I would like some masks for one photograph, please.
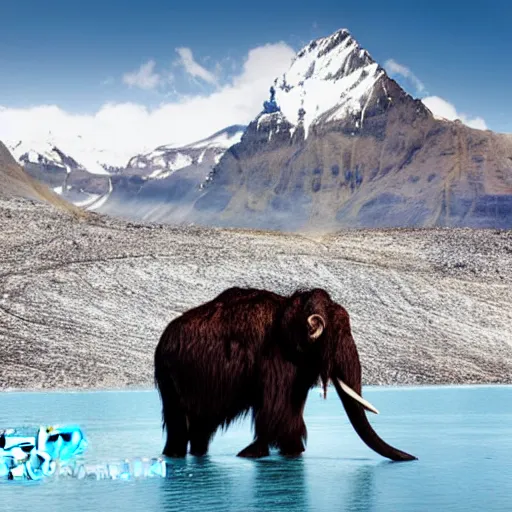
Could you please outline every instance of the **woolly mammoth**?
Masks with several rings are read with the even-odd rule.
[[[190,453],[197,456],[206,454],[212,437],[219,427],[228,427],[233,420],[246,413],[252,413],[255,434],[253,442],[237,455],[245,457],[262,457],[268,455],[270,447],[278,448],[282,455],[297,456],[303,452],[306,433],[303,412],[309,390],[321,382],[325,391],[329,381],[333,383],[353,427],[364,443],[382,456],[398,461],[413,460],[414,456],[390,446],[379,437],[368,422],[365,411],[379,412],[361,396],[361,369],[357,349],[351,333],[349,315],[343,307],[333,301],[323,288],[296,292],[290,296],[282,296],[266,290],[230,288],[209,302],[188,311],[171,321],[161,336],[154,355],[155,379],[162,403],[163,423],[167,437],[163,453],[170,457],[185,457],[190,442]]]

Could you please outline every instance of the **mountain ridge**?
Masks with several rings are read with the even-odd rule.
[[[81,177],[76,188],[88,186],[95,208],[104,213],[159,222],[277,230],[334,230],[350,227],[423,227],[446,226],[512,228],[512,136],[467,127],[460,122],[440,119],[419,99],[406,92],[344,28],[328,36],[311,41],[296,54],[289,67],[271,83],[270,100],[263,102],[263,108],[246,127],[235,127],[233,137],[225,135],[225,146],[206,148],[207,142],[233,127],[229,127],[201,141],[180,147],[170,144],[131,158],[126,168],[110,177]],[[80,204],[87,202],[87,197],[78,197]]]
[[[178,146],[173,144],[161,146],[146,154],[133,157],[124,171],[111,177],[112,190],[108,195],[108,199],[97,208],[99,212],[116,216],[153,222],[184,223],[190,214],[190,209],[202,192],[202,185],[212,169],[221,159],[226,150],[241,138],[246,125],[233,125],[216,132],[209,137],[183,146]]]
[[[75,160],[73,156],[67,154],[51,140],[28,143],[19,143],[15,146],[18,158],[29,175],[48,186],[56,193],[67,201],[83,209],[129,216],[133,215],[134,208],[138,208],[140,216],[144,216],[145,220],[155,220],[161,216],[151,214],[155,207],[151,206],[142,214],[148,197],[165,197],[168,184],[171,188],[175,182],[181,183],[181,171],[175,179],[170,177],[177,171],[186,170],[185,182],[191,183],[190,192],[198,191],[201,183],[229,146],[239,140],[246,125],[231,125],[201,140],[191,142],[183,146],[172,144],[160,146],[149,152],[131,157],[123,168],[97,170],[93,173]]]
[[[423,103],[406,92],[375,63],[368,52],[364,53],[348,32],[342,30],[308,45],[297,56],[288,70],[274,82],[275,88],[271,93],[275,106],[271,111],[264,110],[250,123],[240,143],[230,148],[208,177],[204,193],[195,203],[192,217],[196,223],[284,230],[338,229],[348,227],[430,227],[437,226],[512,227],[512,137],[469,128],[461,123],[437,119]],[[308,101],[314,113],[308,118],[305,99],[313,91],[335,89],[340,101],[333,96]],[[364,69],[372,65],[373,75]],[[332,59],[330,53],[344,57]]]
[[[47,203],[76,217],[85,217],[85,212],[61,198],[43,183],[31,177],[16,161],[14,157],[4,143],[0,140],[0,196],[7,198],[23,198]]]

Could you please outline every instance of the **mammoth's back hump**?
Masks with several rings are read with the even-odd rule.
[[[252,290],[244,290],[245,293],[229,290],[212,301],[188,311],[171,322],[162,336],[155,359],[157,373],[171,377],[178,393],[189,405],[195,402],[204,414],[205,407],[214,408],[220,407],[215,398],[222,397],[223,407],[233,408],[238,403],[242,394],[246,400],[250,393],[250,389],[256,367],[256,363],[264,343],[271,335],[273,326],[283,302],[283,298],[270,292],[262,293]]]

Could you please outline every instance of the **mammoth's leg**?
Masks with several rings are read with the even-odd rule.
[[[283,440],[283,442],[279,444],[280,450],[280,454],[287,457],[297,457],[301,455],[305,450],[305,448],[302,439],[291,439],[287,440]]]
[[[293,410],[292,404],[283,405],[280,415],[271,420],[265,409],[258,412],[255,422],[255,440],[237,455],[243,457],[251,457],[255,458],[264,457],[269,455],[269,445],[277,446],[281,455],[292,457],[298,456],[305,451],[303,440],[306,436],[306,427],[302,415],[302,410],[298,411]]]
[[[185,457],[187,452],[188,438],[187,418],[183,411],[175,410],[165,414],[164,413],[167,433],[167,438],[163,453],[169,457]]]
[[[286,422],[282,422],[278,427],[278,431],[276,437],[276,443],[282,456],[295,457],[305,452],[304,441],[307,435],[307,429],[303,418],[303,414],[305,403],[305,399],[300,401],[300,405],[298,407],[294,399],[287,402],[283,408],[283,417],[288,419]]]
[[[207,454],[210,442],[217,428],[213,423],[207,419],[195,416],[191,416],[190,419],[189,429],[190,449],[190,454],[197,456],[203,456]]]
[[[297,456],[303,453],[305,449],[304,444],[307,432],[303,417],[303,412],[308,390],[308,386],[302,383],[297,377],[297,369],[293,364],[285,360],[279,354],[275,354],[270,358],[262,361],[261,372],[261,393],[254,407],[255,441],[242,452],[245,456],[259,456],[268,455],[270,446],[277,447],[282,455],[289,456]]]
[[[162,453],[169,457],[185,457],[186,455],[189,436],[188,435],[188,419],[183,409],[179,404],[173,388],[165,388],[161,394],[163,410],[163,419],[167,434],[166,444]]]
[[[293,418],[294,429],[290,429],[289,426],[283,426],[283,431],[277,435],[276,443],[279,449],[281,455],[289,457],[295,457],[301,455],[305,450],[303,439],[306,437],[306,427],[302,417],[302,416]]]
[[[238,457],[256,458],[264,457],[269,455],[269,444],[261,438],[256,437],[256,439],[249,445],[237,454]]]
[[[255,428],[255,434],[253,442],[238,453],[237,456],[251,458],[257,458],[269,456],[269,443],[267,434],[262,421],[258,417],[258,408],[253,408],[253,420]]]

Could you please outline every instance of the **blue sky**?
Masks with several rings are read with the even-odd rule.
[[[491,2],[434,0],[410,2],[387,0],[293,2],[289,0],[249,2],[171,1],[90,0],[86,2],[53,0],[6,0],[2,3],[0,39],[0,105],[7,108],[26,108],[46,104],[56,105],[70,114],[92,114],[108,102],[131,102],[153,108],[165,101],[177,101],[184,94],[206,94],[227,83],[240,71],[249,50],[266,44],[283,42],[296,50],[313,38],[325,36],[342,27],[348,28],[361,45],[381,64],[391,60],[409,69],[417,81],[399,74],[395,77],[411,94],[421,96],[438,96],[454,105],[459,113],[483,118],[488,127],[497,131],[512,132],[512,104],[510,99],[512,36],[510,25],[512,2],[497,0]],[[177,65],[177,48],[187,48],[193,55],[192,59],[211,75],[193,77],[183,66]],[[130,82],[128,76],[150,61],[153,75],[157,75],[159,85],[153,88],[151,80],[142,88]]]

